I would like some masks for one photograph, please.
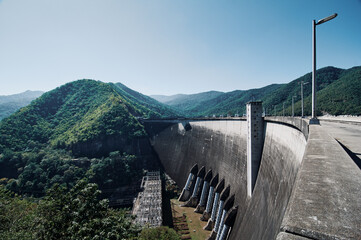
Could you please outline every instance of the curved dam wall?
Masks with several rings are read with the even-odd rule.
[[[303,156],[306,144],[305,134],[293,127],[272,121],[264,123],[264,142],[261,163],[252,196],[247,198],[247,122],[241,119],[229,120],[169,121],[155,120],[144,123],[152,145],[166,171],[177,183],[180,187],[184,187],[190,170],[194,164],[198,164],[199,168],[205,165],[206,171],[211,169],[214,175],[219,173],[219,178],[225,180],[225,185],[230,186],[231,194],[235,194],[235,201],[234,205],[238,205],[237,216],[230,234],[230,239],[275,239],[280,229],[281,224]]]

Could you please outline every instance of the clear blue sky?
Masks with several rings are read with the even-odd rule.
[[[50,90],[67,82],[85,78],[100,80],[106,82],[121,82],[131,88],[146,94],[157,94],[196,93],[210,90],[227,91],[262,87],[272,83],[283,83],[288,82],[312,70],[312,52],[311,39],[313,18],[318,20],[336,12],[340,15],[331,21],[317,27],[317,67],[332,66],[346,68],[361,65],[361,0],[272,0],[238,1],[188,0],[144,1],[130,0],[0,0],[0,96],[29,90]]]

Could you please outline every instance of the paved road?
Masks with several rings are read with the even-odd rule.
[[[351,156],[359,167],[361,167],[361,125],[356,125],[344,123],[330,122],[320,120],[320,124],[333,138],[337,140],[348,149],[351,151]]]

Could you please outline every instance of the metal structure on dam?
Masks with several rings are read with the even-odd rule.
[[[208,222],[206,227],[210,230],[210,239],[301,239],[361,239],[361,170],[338,142],[320,125],[308,125],[307,121],[301,118],[273,117],[260,117],[257,121],[243,118],[142,120],[150,137],[150,142],[166,172],[172,177],[183,190],[180,200],[184,201],[184,205],[194,207],[197,212],[203,213],[202,220]],[[255,141],[250,145],[250,133]],[[250,154],[256,157],[250,158]]]

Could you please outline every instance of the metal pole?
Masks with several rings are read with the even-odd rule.
[[[285,116],[284,111],[285,103],[283,103],[283,118]]]
[[[312,119],[317,119],[316,112],[316,22],[314,19],[312,23],[313,29],[313,62],[312,83]]]
[[[312,117],[310,121],[310,124],[319,124],[316,113],[316,25],[318,25],[326,22],[330,20],[331,20],[337,16],[337,13],[334,14],[329,16],[325,18],[320,20],[316,23],[316,20],[313,20],[312,24],[313,32],[313,60],[312,85]]]
[[[303,86],[304,84],[302,80],[301,83],[301,116],[303,119],[304,115],[304,107],[303,92]]]
[[[292,96],[292,117],[294,117],[294,97],[296,96]]]

